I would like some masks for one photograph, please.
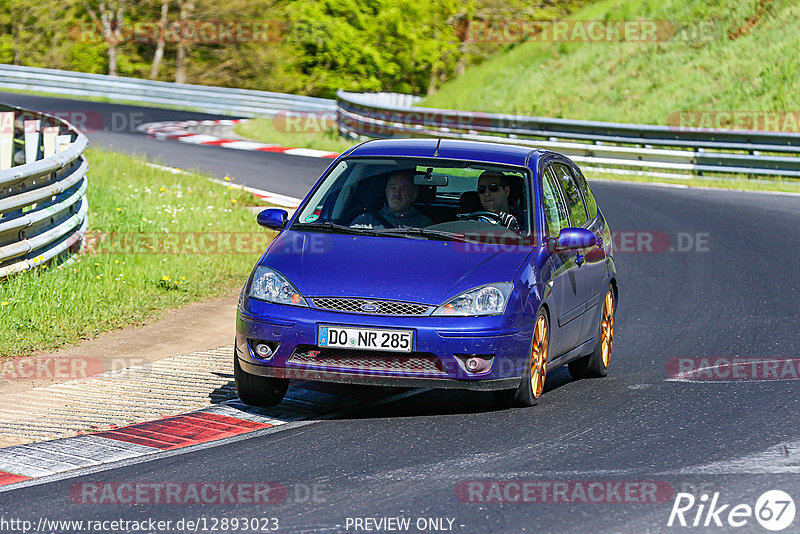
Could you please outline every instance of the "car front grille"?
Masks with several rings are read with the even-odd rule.
[[[412,303],[381,300],[373,300],[349,298],[312,298],[312,302],[317,308],[335,311],[376,315],[411,316],[419,316],[426,315],[431,307],[425,305]]]
[[[442,363],[434,354],[418,352],[406,353],[395,353],[382,351],[329,348],[323,349],[313,346],[301,346],[297,347],[287,361],[288,364],[297,364],[316,367],[337,368],[359,371],[371,371],[405,373],[416,375],[427,374],[433,374],[438,375],[445,374]]]

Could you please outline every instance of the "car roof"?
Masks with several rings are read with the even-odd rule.
[[[447,159],[476,161],[521,166],[527,166],[529,160],[534,163],[540,157],[551,152],[543,150],[535,150],[525,146],[453,139],[405,138],[389,139],[370,140],[355,147],[345,155],[349,157],[362,156],[385,156],[422,157],[428,158],[435,157]]]

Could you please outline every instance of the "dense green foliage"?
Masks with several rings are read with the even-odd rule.
[[[377,90],[424,94],[435,91],[438,86],[507,45],[500,43],[464,43],[469,20],[504,19],[535,20],[560,18],[588,0],[543,0],[533,3],[522,0],[433,0],[424,3],[411,0],[106,0],[9,0],[0,3],[0,63],[45,67],[148,78],[156,61],[155,79],[308,94],[330,97],[340,88],[352,90]],[[257,23],[267,26],[267,39],[242,37],[226,43],[195,39],[181,29],[180,38],[167,38],[163,46],[163,60],[157,61],[158,40],[156,30],[165,5],[167,24],[209,22]],[[103,34],[103,7],[110,32]]]
[[[678,34],[659,42],[528,42],[512,48],[466,71],[464,75],[448,83],[419,105],[457,109],[608,121],[670,124],[676,113],[688,110],[796,112],[800,107],[800,31],[800,9],[795,0],[598,0],[569,16],[577,20],[646,20],[691,23],[701,32],[691,39]]]

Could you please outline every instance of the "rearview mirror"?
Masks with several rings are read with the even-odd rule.
[[[582,228],[565,228],[560,231],[558,238],[549,238],[547,243],[549,252],[584,249],[596,246],[598,242],[597,236],[589,230]]]
[[[449,182],[449,178],[445,175],[432,173],[432,168],[428,168],[426,173],[417,173],[414,177],[414,184],[418,186],[433,186],[442,187],[447,186]]]
[[[288,217],[288,212],[282,209],[274,208],[270,208],[262,211],[257,215],[257,220],[258,224],[264,227],[275,230],[281,230],[285,227]]]

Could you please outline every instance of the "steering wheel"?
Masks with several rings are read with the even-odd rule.
[[[488,211],[477,211],[461,216],[462,220],[470,220],[481,221],[493,224],[502,224],[503,220],[500,214]]]

